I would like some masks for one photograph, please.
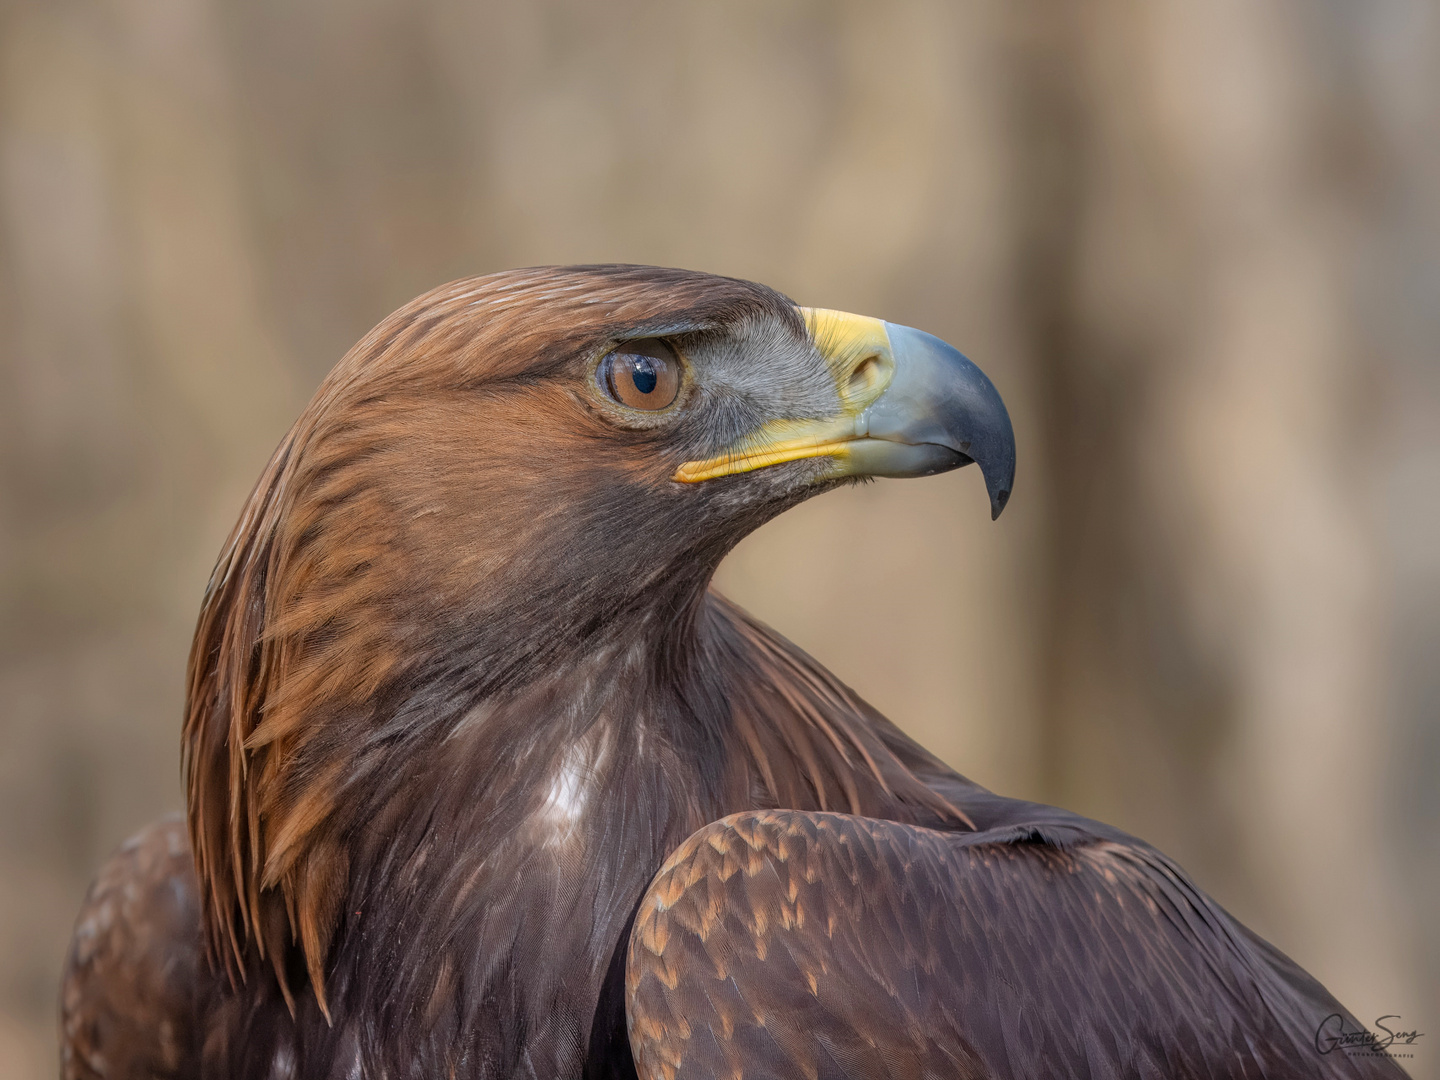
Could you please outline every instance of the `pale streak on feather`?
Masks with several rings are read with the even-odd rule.
[[[579,837],[578,827],[600,778],[600,773],[609,755],[608,725],[597,723],[590,732],[567,748],[550,780],[549,790],[534,820],[547,832],[544,842],[547,847],[570,843]]]

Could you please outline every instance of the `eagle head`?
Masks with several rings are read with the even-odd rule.
[[[186,749],[191,825],[212,945],[243,971],[246,939],[276,963],[290,937],[299,938],[320,993],[320,962],[345,891],[354,850],[337,821],[337,806],[420,740],[438,737],[476,702],[516,692],[538,677],[620,644],[660,667],[683,665],[686,635],[717,563],[742,537],[775,515],[818,492],[864,477],[927,475],[977,461],[997,516],[1012,489],[1015,446],[1005,406],[987,378],[953,348],[916,330],[834,311],[802,308],[764,286],[703,274],[630,265],[522,270],[454,282],[421,296],[378,324],[329,374],[270,462],[224,550],[208,589],[190,665]]]

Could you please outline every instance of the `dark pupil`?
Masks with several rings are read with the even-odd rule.
[[[658,376],[655,361],[651,358],[643,356],[633,356],[630,360],[632,368],[632,377],[635,388],[643,395],[647,395],[653,392],[657,386]]]

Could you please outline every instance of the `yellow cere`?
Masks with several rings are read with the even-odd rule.
[[[835,457],[842,472],[852,440],[863,436],[855,424],[860,414],[882,394],[894,377],[894,362],[886,324],[881,320],[828,309],[800,308],[815,347],[829,367],[841,402],[841,415],[823,420],[780,420],[769,422],[714,458],[683,463],[671,479],[689,484],[799,459],[826,456]]]
[[[894,374],[894,362],[886,324],[882,320],[829,309],[800,308],[806,326],[820,353],[830,368],[846,412],[857,414],[870,405],[888,386]]]

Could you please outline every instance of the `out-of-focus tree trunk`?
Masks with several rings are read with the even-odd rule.
[[[1377,138],[1375,83],[1393,75],[1365,52],[1386,29],[1305,4],[1064,4],[1025,29],[1018,189],[1034,206],[1019,287],[1036,302],[1031,338],[1044,405],[1051,499],[1050,598],[1041,753],[1049,797],[1127,826],[1183,858],[1200,880],[1337,988],[1362,1017],[1398,1012],[1419,1020],[1433,1004],[1413,949],[1423,908],[1406,904],[1404,864],[1421,855],[1396,849],[1395,750],[1413,724],[1434,725],[1434,714],[1404,716],[1393,701],[1385,526],[1390,364],[1401,360],[1376,333],[1376,321],[1416,319],[1415,297],[1366,295],[1365,278],[1395,164]]]

